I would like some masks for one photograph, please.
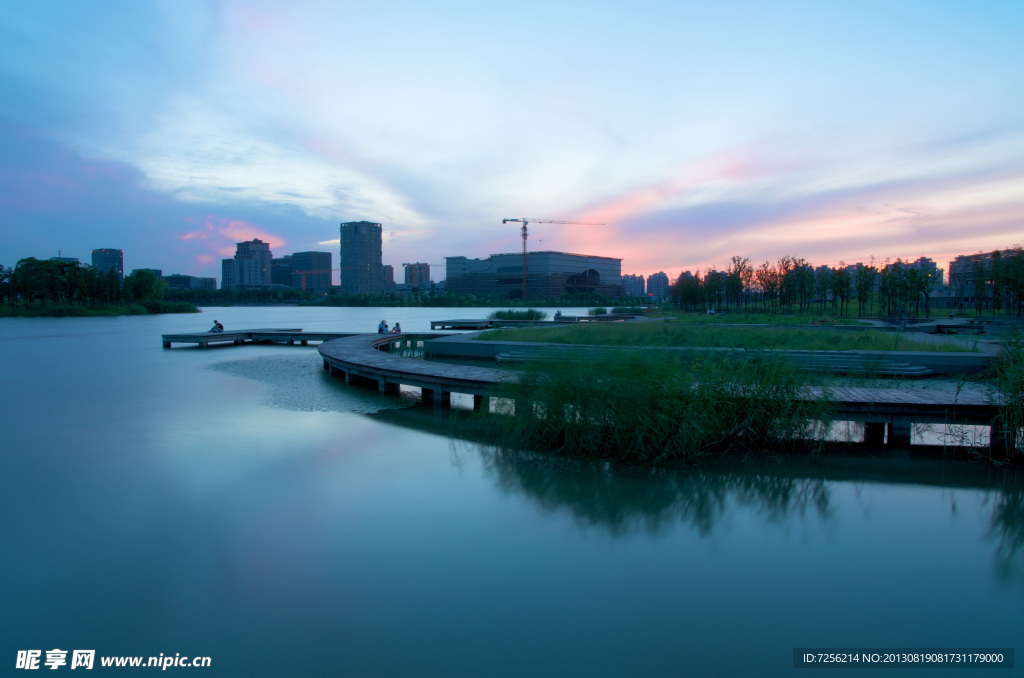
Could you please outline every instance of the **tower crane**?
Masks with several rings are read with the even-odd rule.
[[[529,222],[538,223],[569,224],[588,225],[606,225],[603,223],[583,221],[539,219],[533,218],[506,218],[501,220],[503,224],[510,222],[518,222],[522,223],[521,230],[523,245],[522,255],[523,259],[522,268],[522,298],[525,303],[527,296],[527,245],[528,231],[527,226]]]
[[[302,291],[306,291],[306,275],[317,275],[325,273],[329,274],[334,271],[339,271],[339,268],[322,268],[324,269],[304,270],[299,270],[293,271],[293,274],[301,275],[301,287]]]

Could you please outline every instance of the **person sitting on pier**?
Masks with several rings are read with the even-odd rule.
[[[208,332],[224,332],[224,327],[218,320],[214,320],[213,327]]]
[[[562,315],[561,311],[559,310],[557,310],[554,316],[556,318],[560,318]]]
[[[395,326],[391,331],[392,334],[401,334],[402,330],[401,331],[400,323],[396,322]]]

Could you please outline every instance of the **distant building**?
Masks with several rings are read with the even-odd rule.
[[[213,291],[216,290],[216,279],[208,277],[198,277],[182,274],[171,274],[162,278],[167,284],[168,288],[175,289],[201,289]]]
[[[132,273],[133,275],[138,272],[148,272],[152,273],[155,277],[159,278],[163,278],[162,269],[140,268],[138,269],[132,269]]]
[[[383,277],[383,288],[385,293],[389,292],[393,292],[396,290],[396,286],[394,278],[394,269],[392,265],[382,265]]]
[[[250,288],[269,287],[272,283],[271,273],[272,267],[272,256],[269,244],[257,239],[236,244],[236,252],[234,259],[222,260],[222,289],[229,288]]]
[[[623,292],[623,296],[627,297],[638,298],[646,297],[646,289],[645,278],[641,275],[636,275],[628,274],[622,276]]]
[[[578,293],[592,293],[618,297],[622,292],[621,259],[550,251],[527,253],[527,298],[549,298]],[[522,255],[518,253],[493,254],[486,259],[469,259],[463,256],[446,257],[446,291],[453,293],[474,295],[478,297],[505,299],[517,299],[522,297]]]
[[[116,271],[120,280],[123,280],[123,251],[118,249],[94,249],[91,254],[92,266],[97,269],[100,273],[106,273],[111,270]]]
[[[233,287],[234,283],[234,259],[222,259],[221,289],[229,289]]]
[[[669,280],[667,275],[663,272],[658,272],[647,277],[647,294],[650,298],[662,300],[669,298]]]
[[[308,251],[306,252],[297,252],[291,255],[292,274],[290,283],[292,287],[320,295],[328,294],[332,283],[332,256],[331,252]]]
[[[274,285],[280,285],[291,286],[292,282],[292,275],[294,268],[292,262],[292,255],[286,255],[280,258],[272,258],[271,265],[271,283]]]
[[[419,290],[429,288],[430,276],[430,268],[428,263],[414,263],[412,264],[405,264],[405,283],[412,290]]]
[[[339,291],[343,294],[360,294],[379,295],[383,294],[384,276],[382,257],[382,224],[373,222],[358,221],[340,223],[340,257],[339,261],[340,277]]]
[[[80,262],[79,258],[75,257],[68,257],[58,256],[56,257],[52,257],[48,260],[55,261],[60,263],[75,264],[79,264]]]

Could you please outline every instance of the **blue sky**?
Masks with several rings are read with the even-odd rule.
[[[25,256],[88,256],[93,247],[123,248],[126,268],[148,267],[219,278],[219,263],[242,238],[270,240],[275,255],[311,249],[337,250],[338,222],[363,219],[384,223],[384,263],[427,261],[439,280],[445,255],[483,256],[520,247],[516,224],[502,225],[503,216],[600,221],[604,226],[531,225],[530,247],[621,257],[626,274],[725,266],[737,253],[758,262],[792,254],[817,264],[931,256],[943,265],[954,255],[1024,242],[1024,2],[518,2],[291,2],[6,0],[0,16],[0,201],[3,207],[0,263],[10,266]]]

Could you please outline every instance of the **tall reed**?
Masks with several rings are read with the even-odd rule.
[[[524,320],[537,321],[547,319],[547,313],[535,309],[517,310],[509,309],[507,310],[501,310],[492,312],[487,319],[508,320]]]
[[[994,424],[993,435],[997,435],[1004,441],[1006,456],[1020,460],[1024,454],[1024,338],[1018,333],[1007,339],[998,358],[993,367],[995,371],[995,382],[1001,394],[1002,402],[997,420]]]
[[[632,351],[597,362],[544,359],[521,369],[518,382],[506,385],[501,395],[516,402],[516,416],[489,417],[495,432],[510,447],[549,450],[573,457],[616,459],[653,462],[676,458],[691,463],[712,452],[768,453],[805,444],[828,414],[828,401],[800,398],[807,376],[781,360],[765,357],[653,355]]]

